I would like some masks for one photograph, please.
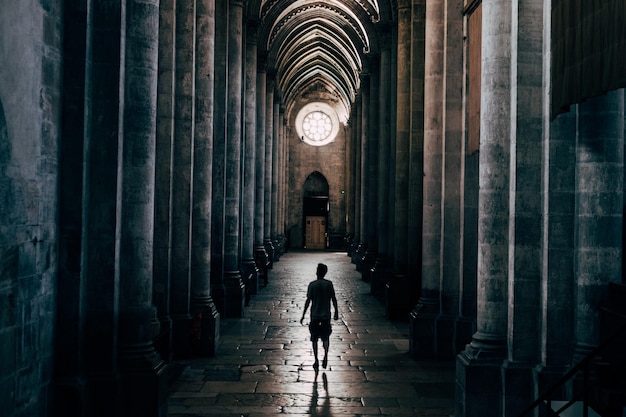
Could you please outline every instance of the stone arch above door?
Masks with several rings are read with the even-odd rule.
[[[318,171],[314,171],[307,177],[304,183],[304,196],[307,197],[324,196],[328,197],[329,193],[329,185],[327,180],[325,176]]]

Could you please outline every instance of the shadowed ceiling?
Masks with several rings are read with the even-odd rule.
[[[268,72],[275,72],[277,86],[282,96],[282,101],[289,109],[298,98],[306,97],[311,91],[322,92],[345,110],[345,114],[349,116],[351,105],[360,87],[360,74],[367,71],[369,56],[377,53],[379,49],[377,31],[391,21],[395,0],[249,0],[247,4],[248,20],[258,23],[258,51],[266,57]]]

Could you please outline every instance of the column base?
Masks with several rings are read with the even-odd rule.
[[[121,372],[121,391],[122,395],[121,416],[128,417],[167,417],[167,365],[162,360],[156,362],[152,367],[143,369],[140,367],[132,369],[123,369]]]
[[[502,417],[503,395],[502,367],[505,356],[505,341],[495,340],[491,343],[482,343],[475,339],[466,349],[457,356],[456,375],[456,408],[455,417],[471,417],[475,416],[488,417]]]
[[[386,316],[392,320],[408,320],[412,308],[410,298],[409,281],[403,274],[394,274],[386,285],[385,298]]]
[[[159,317],[159,325],[160,331],[158,335],[154,340],[155,348],[163,360],[167,362],[171,362],[172,358],[172,321],[168,315],[163,317]]]
[[[247,259],[243,259],[241,265],[242,269],[242,273],[244,280],[244,284],[246,288],[246,306],[249,305],[250,296],[258,293],[258,283],[259,271],[257,267],[254,259],[251,258]]]
[[[245,307],[245,286],[243,282],[241,273],[238,271],[226,271],[224,275],[224,287],[225,291],[224,296],[224,318],[240,318],[244,317]]]
[[[177,315],[172,317],[172,326],[171,339],[172,357],[175,359],[186,359],[192,357],[192,319],[190,315]]]
[[[371,280],[371,270],[376,262],[377,256],[376,251],[371,249],[367,249],[364,254],[361,261],[361,270],[362,280],[369,283]]]
[[[216,355],[219,342],[220,315],[212,299],[209,297],[200,303],[196,303],[194,307],[194,314],[192,320],[192,328],[193,334],[191,346],[193,356],[206,357],[212,357]]]
[[[56,380],[54,384],[53,393],[55,399],[53,408],[52,415],[56,416],[81,417],[86,409],[86,389],[84,380],[79,377],[64,377]]]
[[[265,250],[268,256],[268,262],[267,269],[273,269],[274,254],[275,250],[273,243],[271,239],[268,238],[264,240],[264,244]]]
[[[502,368],[502,374],[504,389],[504,416],[517,415],[525,408],[535,400],[534,366],[527,364],[521,364],[505,362]]]
[[[432,305],[420,299],[420,302],[409,315],[409,350],[412,356],[416,358],[433,359],[437,358],[438,336],[438,331],[437,321],[438,315],[436,312],[437,308],[436,303]]]
[[[258,272],[258,276],[257,283],[262,279],[264,286],[267,286],[268,282],[269,257],[264,246],[260,245],[255,248],[255,261]],[[257,285],[257,291],[258,289],[258,283]]]
[[[391,272],[388,267],[386,263],[386,259],[385,255],[379,254],[374,264],[371,269],[370,274],[370,291],[372,295],[380,301],[384,300],[386,289],[386,285],[389,279]]]

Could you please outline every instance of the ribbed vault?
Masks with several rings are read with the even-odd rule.
[[[252,0],[247,3],[248,18],[259,21],[258,44],[259,52],[265,54],[268,68],[276,73],[276,80],[283,104],[289,109],[298,99],[305,97],[312,91],[323,91],[326,98],[343,107],[346,115],[350,114],[350,109],[360,87],[360,75],[367,62],[367,55],[379,51],[376,25],[380,22],[391,20],[392,0]]]

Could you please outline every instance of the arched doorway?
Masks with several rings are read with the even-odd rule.
[[[329,202],[329,187],[328,182],[324,176],[319,172],[315,171],[308,176],[304,184],[303,209],[303,228],[304,232],[303,245],[304,249],[326,249],[328,246],[328,224]]]

